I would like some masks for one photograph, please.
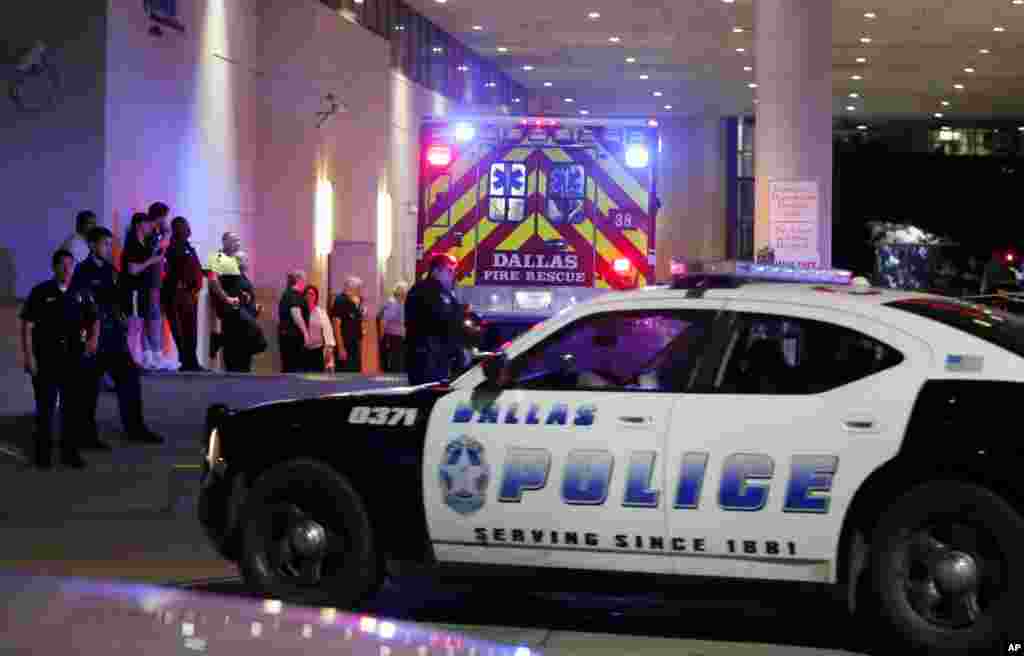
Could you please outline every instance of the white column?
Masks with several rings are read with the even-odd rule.
[[[756,201],[755,206],[755,251],[770,244],[769,208],[769,181],[816,181],[818,185],[818,214],[817,243],[819,263],[823,266],[831,266],[832,116],[832,2],[823,0],[758,0],[755,4],[755,70],[759,103],[756,107],[755,150]]]

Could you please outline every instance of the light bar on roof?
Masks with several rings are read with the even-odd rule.
[[[706,262],[695,262],[672,258],[671,273],[675,277],[709,275],[734,277],[740,279],[773,282],[786,282],[812,284],[828,284],[849,285],[853,275],[851,271],[826,268],[811,268],[782,264],[763,264],[747,261],[730,260]]]

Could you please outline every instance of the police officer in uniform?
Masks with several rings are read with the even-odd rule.
[[[76,267],[71,286],[72,291],[91,294],[97,304],[100,323],[100,333],[97,354],[83,375],[82,387],[85,398],[86,427],[92,440],[97,442],[95,419],[101,377],[108,371],[114,380],[123,427],[128,440],[149,444],[161,444],[165,440],[148,429],[143,420],[140,377],[139,370],[128,349],[126,321],[128,297],[118,284],[118,273],[110,262],[112,235],[105,227],[96,227],[89,232],[90,256]]]
[[[80,469],[86,465],[80,454],[81,441],[83,398],[81,379],[86,366],[84,360],[96,354],[99,325],[96,305],[87,293],[71,291],[70,286],[75,260],[71,251],[60,249],[52,255],[53,278],[34,287],[20,313],[22,345],[26,371],[32,379],[36,404],[36,423],[34,463],[40,469],[52,469],[52,446],[53,418],[59,398],[61,425],[60,460],[65,466]]]
[[[436,255],[430,261],[429,272],[425,278],[415,283],[408,293],[405,304],[406,338],[406,361],[409,384],[414,385],[448,379],[452,376],[454,369],[465,366],[465,352],[462,347],[462,326],[465,308],[459,304],[451,291],[454,283],[456,260],[450,255]]]

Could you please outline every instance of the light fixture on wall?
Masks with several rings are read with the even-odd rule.
[[[316,255],[322,257],[329,255],[333,249],[334,217],[334,190],[332,182],[322,175],[317,180],[315,196],[314,223],[314,244]]]

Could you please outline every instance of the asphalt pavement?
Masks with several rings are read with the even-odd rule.
[[[143,377],[145,414],[150,427],[168,438],[164,446],[141,446],[122,442],[115,395],[103,393],[98,413],[101,436],[115,447],[110,453],[87,452],[90,468],[84,472],[63,470],[40,472],[24,467],[23,454],[30,444],[32,399],[27,377],[13,369],[0,374],[5,393],[0,435],[0,572],[128,580],[187,587],[208,593],[247,597],[234,566],[224,561],[209,547],[195,519],[200,437],[206,408],[217,401],[238,407],[271,400],[404,384],[400,377],[322,376],[245,376],[160,374]],[[823,588],[768,583],[728,582],[677,583],[657,590],[624,588],[612,595],[581,580],[562,580],[556,575],[539,580],[448,578],[439,582],[414,573],[391,580],[379,596],[360,610],[382,617],[441,626],[491,641],[533,645],[547,654],[623,655],[802,654],[812,655],[866,653],[870,649],[836,597]]]

